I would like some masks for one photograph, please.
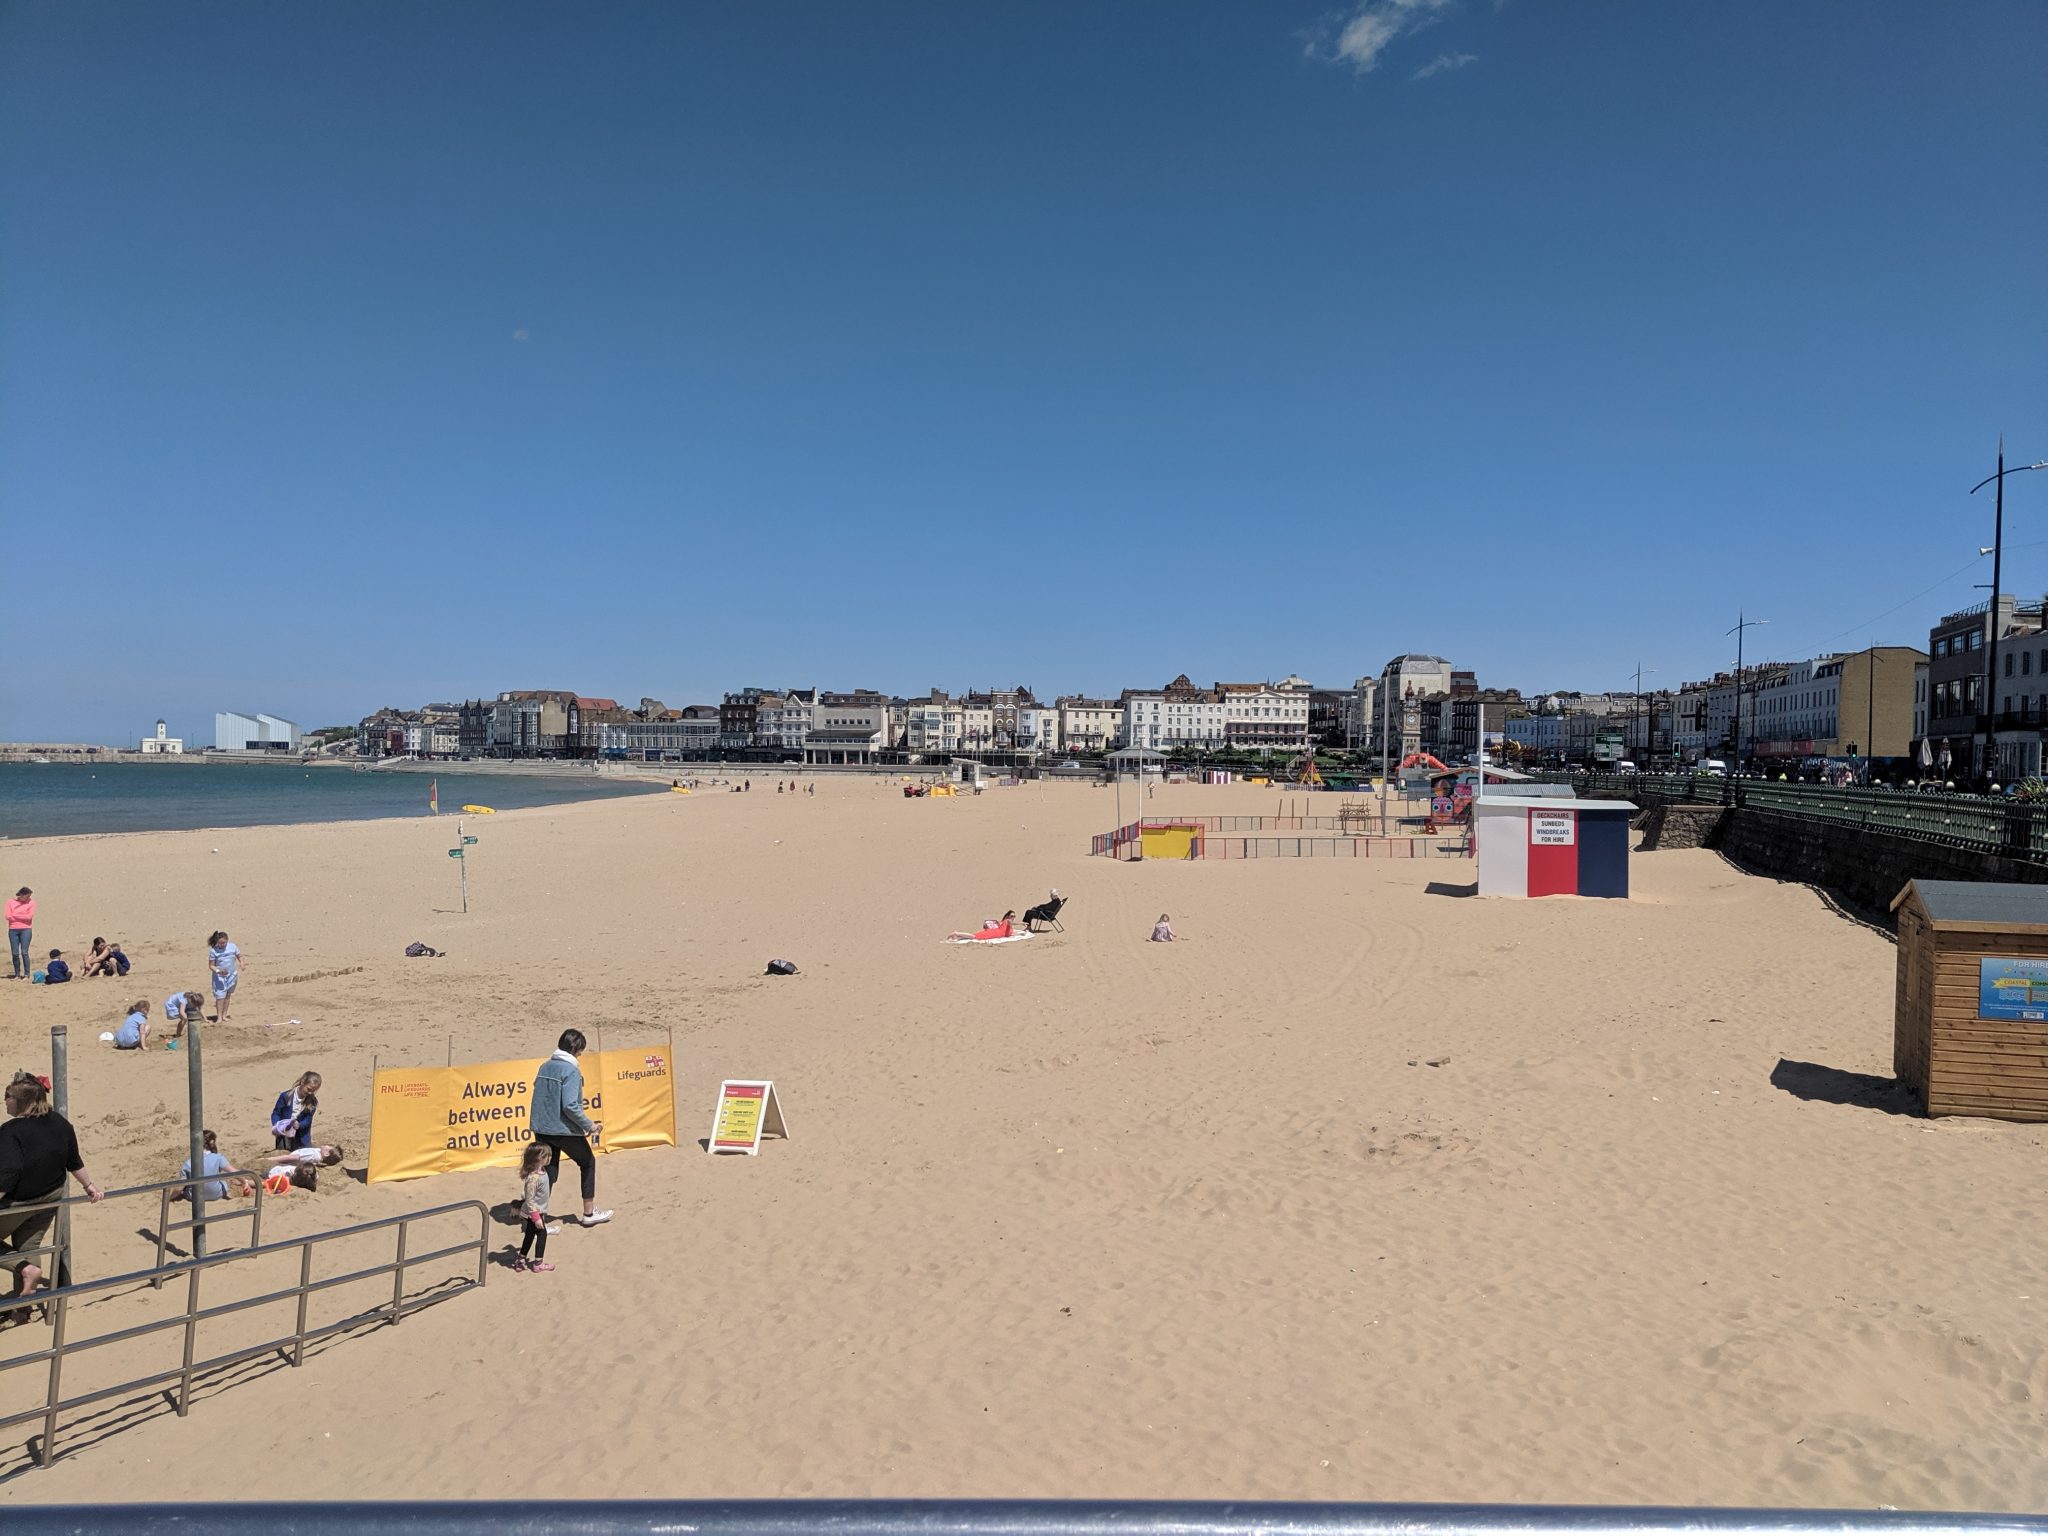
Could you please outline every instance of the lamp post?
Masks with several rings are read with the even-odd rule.
[[[1984,706],[1986,711],[1986,732],[1983,759],[1984,775],[1989,778],[1996,749],[1996,667],[1999,632],[1999,609],[2001,593],[2003,480],[2009,474],[2048,468],[2048,460],[2007,469],[2004,460],[2002,434],[1999,439],[1996,472],[1970,489],[1973,495],[1987,484],[1995,484],[1995,506],[1992,596],[1988,615],[1989,625]]]
[[[1742,732],[1742,657],[1746,628],[1767,625],[1769,620],[1750,620],[1739,610],[1738,624],[1726,633],[1735,635],[1738,640],[1737,664],[1734,681],[1735,690],[1734,761],[1731,770],[1731,778],[1741,771],[1743,739]]]
[[[1634,671],[1637,713],[1643,717],[1644,733],[1643,752],[1644,764],[1639,766],[1639,771],[1648,771],[1648,766],[1654,756],[1654,720],[1644,704],[1641,682],[1645,673],[1656,674],[1657,668],[1644,668],[1639,661]]]

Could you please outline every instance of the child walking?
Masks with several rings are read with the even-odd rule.
[[[551,1194],[551,1182],[547,1169],[552,1149],[536,1140],[525,1148],[520,1170],[523,1189],[520,1211],[523,1232],[520,1252],[511,1265],[515,1270],[526,1272],[552,1272],[555,1267],[544,1259],[547,1242],[548,1205]]]

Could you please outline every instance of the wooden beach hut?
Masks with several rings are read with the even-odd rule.
[[[1894,1074],[1919,1098],[1930,1115],[1963,1114],[2024,1121],[2048,1120],[2048,886],[2014,883],[1920,880],[1909,883],[1891,905],[1898,922],[1894,1050]]]

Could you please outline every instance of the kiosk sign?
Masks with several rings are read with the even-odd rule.
[[[1532,846],[1557,847],[1576,845],[1576,812],[1569,810],[1531,810],[1529,814],[1529,841]]]
[[[2048,1022],[2048,959],[2017,957],[1980,957],[1980,985],[1979,1018]]]

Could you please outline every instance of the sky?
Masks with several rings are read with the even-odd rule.
[[[1731,664],[1738,613],[1761,618],[1748,657],[1914,642],[1988,582],[1993,455],[2048,460],[2048,10],[2030,0],[1955,4],[1423,0],[962,4],[90,3],[13,0],[0,11],[0,540],[0,739],[123,742],[154,726],[208,740],[215,709],[263,709],[322,726],[375,709],[536,686],[685,705],[746,684],[915,691],[1028,684],[1041,695],[1297,674],[1337,687],[1415,649],[1523,690],[1675,685]],[[2048,588],[2048,471],[2008,482],[2007,589]]]

